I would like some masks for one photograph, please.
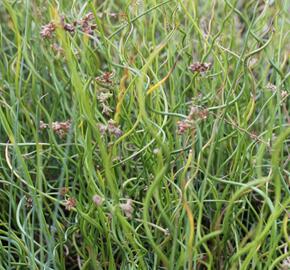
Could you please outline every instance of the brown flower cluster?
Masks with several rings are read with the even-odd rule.
[[[131,199],[127,199],[126,203],[120,204],[120,207],[121,209],[124,213],[127,218],[131,219],[132,217],[132,215],[134,211],[133,204],[132,206],[133,201]]]
[[[74,34],[76,30],[77,27],[81,27],[80,28],[84,33],[92,35],[94,30],[96,29],[96,24],[92,24],[91,22],[94,18],[94,16],[92,12],[88,12],[80,21],[74,21],[73,23],[69,23],[65,22],[65,16],[61,16],[61,19],[60,24],[63,29],[68,32],[72,34]],[[51,22],[47,24],[42,26],[41,29],[40,33],[41,37],[45,39],[49,39],[52,38],[53,34],[55,31],[57,26],[56,26],[55,22]]]
[[[107,125],[105,125],[101,123],[98,124],[98,127],[101,134],[103,135],[107,132],[111,135],[113,135],[117,137],[120,137],[123,133],[122,131],[116,122],[112,119],[110,119]]]
[[[49,39],[52,38],[53,34],[55,31],[57,27],[55,22],[49,22],[48,24],[41,26],[41,30],[40,33],[41,37],[45,39]],[[67,23],[65,22],[65,18],[63,15],[61,18],[61,23],[60,23],[63,29],[68,32],[73,33],[75,32],[75,26],[72,24]]]
[[[59,122],[57,121],[52,123],[51,127],[52,129],[61,139],[65,137],[67,134],[71,126],[71,120],[68,120],[64,122]],[[49,124],[47,124],[42,121],[40,121],[39,129],[45,129],[49,127]]]
[[[107,84],[105,85],[111,84],[113,83],[112,79],[114,76],[115,75],[114,72],[105,72],[100,76],[96,77],[96,81],[102,84]]]
[[[192,106],[188,115],[185,120],[179,121],[177,123],[178,131],[176,132],[180,135],[184,133],[189,129],[193,129],[195,121],[199,119],[202,120],[206,119],[208,115],[208,111],[205,109],[199,109],[198,107],[194,106]]]
[[[64,138],[68,132],[71,126],[71,120],[68,120],[64,122],[53,122],[52,124],[52,128],[55,133],[61,138]]]
[[[267,89],[273,92],[275,92],[277,89],[277,87],[273,84],[269,82],[266,86]]]
[[[109,133],[116,136],[116,137],[120,137],[123,133],[119,126],[118,125],[114,120],[110,119],[108,122],[107,128]]]
[[[112,85],[113,83],[114,72],[104,72],[103,74],[95,78],[96,82],[102,86],[103,88],[97,96],[98,101],[99,101],[102,108],[102,113],[108,116],[114,111],[109,107],[107,100],[113,95],[109,92],[108,91],[108,86]]]
[[[79,24],[80,25],[83,32],[87,34],[92,35],[94,30],[96,29],[96,24],[92,24],[91,22],[94,18],[94,16],[92,12],[87,13],[80,21]]]
[[[177,124],[178,129],[177,133],[180,135],[186,132],[186,130],[191,129],[189,128],[193,128],[193,123],[190,123],[186,120],[182,120],[184,121],[178,121]]]
[[[56,29],[56,26],[54,22],[51,22],[47,24],[42,26],[41,29],[40,34],[42,38],[47,39],[51,38],[53,33]]]
[[[204,73],[208,71],[212,66],[212,64],[210,63],[203,63],[197,62],[195,63],[194,63],[189,66],[189,70],[194,73]]]
[[[101,107],[102,105],[102,113],[108,116],[109,116],[112,111],[113,113],[113,110],[109,107],[108,102],[108,100],[111,96],[112,98],[112,93],[109,92],[105,90],[105,91],[100,92],[97,96],[98,102],[99,100]]]
[[[68,199],[64,201],[65,205],[65,209],[69,211],[71,211],[73,207],[74,208],[76,206],[77,202],[75,198],[73,197],[69,197]]]
[[[25,207],[28,208],[32,208],[33,206],[33,199],[31,197],[27,196],[26,195],[25,202],[26,200],[25,205]]]
[[[74,24],[70,24],[65,22],[65,18],[63,15],[61,18],[61,25],[64,30],[72,34],[76,33],[75,32],[75,22]]]

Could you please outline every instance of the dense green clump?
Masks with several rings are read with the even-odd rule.
[[[289,213],[290,209],[289,154],[290,123],[289,108],[289,3],[285,1],[199,1],[183,0],[113,1],[1,0],[0,8],[0,269],[256,269],[290,269]]]

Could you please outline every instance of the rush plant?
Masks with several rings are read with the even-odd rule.
[[[167,0],[117,0],[62,1],[58,0],[1,0],[0,5],[0,269],[80,269],[84,270],[115,269],[231,269],[278,269],[285,270],[290,268],[290,250],[289,221],[290,217],[289,146],[290,139],[289,92],[289,1],[283,0],[246,1],[226,0],[217,1]]]

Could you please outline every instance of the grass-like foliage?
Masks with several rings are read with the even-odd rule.
[[[80,269],[85,270],[112,269],[244,269],[290,269],[290,220],[289,160],[290,124],[289,107],[289,14],[290,2],[286,0],[216,0],[210,1],[176,0],[88,0],[0,0],[0,269]]]

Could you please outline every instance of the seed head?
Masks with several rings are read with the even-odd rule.
[[[120,204],[120,208],[121,208],[127,218],[131,219],[132,217],[132,216],[134,209],[132,205],[132,200],[130,199],[128,199],[126,203],[122,204]]]
[[[112,111],[113,113],[113,110],[105,103],[101,103],[102,109],[102,113],[108,116],[109,116]]]
[[[63,197],[64,196],[68,193],[69,189],[67,187],[64,187],[60,188],[60,193]]]
[[[286,90],[282,90],[281,93],[281,95],[282,99],[286,98],[288,96],[288,92]]]
[[[101,123],[98,123],[98,128],[102,136],[103,135],[105,134],[107,130],[107,126]]]
[[[75,28],[72,24],[64,23],[63,25],[63,29],[68,32],[72,34],[75,32]]]
[[[211,68],[212,64],[210,63],[203,63],[197,62],[195,63],[190,65],[189,68],[191,72],[195,73],[195,72],[199,73],[203,73],[208,71]]]
[[[55,23],[51,22],[47,24],[42,26],[41,29],[40,34],[42,38],[47,39],[51,38],[54,31],[55,31],[56,27]]]
[[[103,198],[96,194],[96,195],[93,196],[93,201],[96,205],[97,206],[101,206],[104,200]]]
[[[79,23],[80,23],[82,30],[84,33],[92,35],[93,34],[93,30],[97,29],[96,28],[96,24],[91,24],[90,21],[94,19],[94,16],[92,12],[90,12],[86,14]]]
[[[71,197],[66,200],[65,201],[65,209],[69,211],[71,211],[71,209],[75,207],[77,202],[75,198]]]
[[[273,92],[275,92],[277,89],[277,87],[273,84],[269,82],[266,86],[267,89]]]
[[[100,82],[101,83],[107,84],[111,84],[113,83],[112,79],[114,76],[114,72],[105,72],[100,76],[96,77],[96,81]]]
[[[33,206],[33,199],[30,197],[26,196],[25,200],[26,199],[25,207],[28,208],[32,208]]]
[[[39,127],[42,131],[42,129],[46,129],[48,126],[48,124],[47,124],[42,121],[40,121],[39,123]]]
[[[107,128],[109,133],[116,136],[116,137],[120,137],[123,133],[119,126],[117,124],[114,120],[110,119],[108,122],[108,124]]]
[[[184,133],[193,126],[189,122],[185,120],[183,121],[178,121],[177,124],[178,129],[177,133],[180,135]]]
[[[68,132],[71,126],[71,120],[68,120],[64,122],[59,122],[57,121],[52,123],[52,129],[60,138],[64,138]]]
[[[99,103],[103,103],[106,102],[109,98],[113,96],[113,94],[109,92],[101,92],[97,95],[97,99],[101,102]]]

